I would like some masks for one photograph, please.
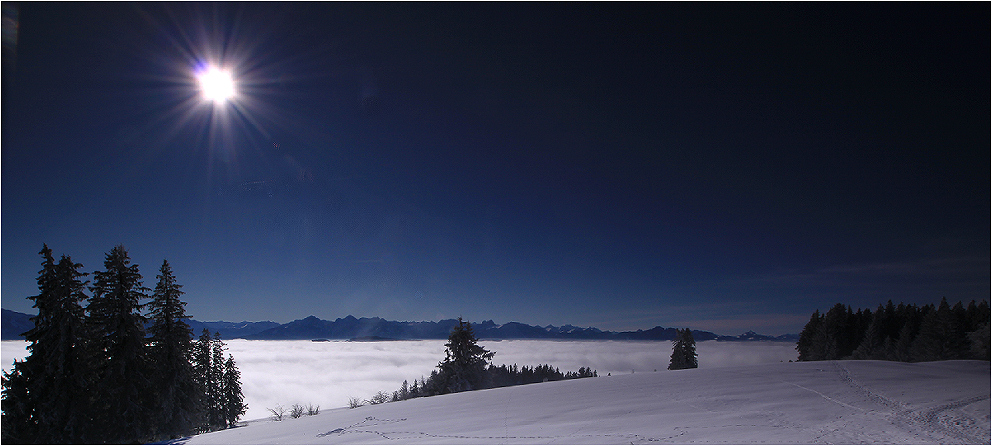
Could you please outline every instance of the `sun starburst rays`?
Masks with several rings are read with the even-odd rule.
[[[236,93],[236,83],[230,71],[212,66],[197,74],[197,78],[200,89],[204,99],[217,103],[223,103],[234,98]]]

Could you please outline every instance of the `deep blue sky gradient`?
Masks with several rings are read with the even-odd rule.
[[[684,326],[732,335],[750,329],[769,334],[799,332],[812,311],[840,302],[868,308],[889,300],[920,304],[989,298],[990,286],[990,12],[987,4],[678,4],[137,3],[33,3],[18,5],[16,45],[4,28],[2,151],[2,307],[29,313],[43,243],[96,271],[112,246],[124,243],[151,288],[163,259],[168,259],[185,291],[189,314],[200,320],[291,320],[304,317],[378,316],[398,320],[435,320],[448,317],[620,329]],[[198,100],[192,71],[210,59],[233,67],[242,91],[236,104],[216,109]]]

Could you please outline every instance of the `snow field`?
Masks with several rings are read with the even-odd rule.
[[[832,361],[807,363],[777,363],[761,365],[640,373],[536,384],[424,398],[353,409],[324,410],[319,415],[281,421],[258,420],[243,427],[196,436],[176,442],[187,444],[390,444],[494,444],[499,443],[530,444],[707,443],[711,444],[882,443],[925,444],[990,443],[990,365],[982,360],[910,364],[875,361]]]

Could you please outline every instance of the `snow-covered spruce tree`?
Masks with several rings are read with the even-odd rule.
[[[156,412],[153,417],[156,423],[156,439],[173,439],[191,433],[196,426],[199,391],[196,383],[190,358],[192,351],[192,330],[185,321],[189,317],[185,313],[185,303],[179,299],[184,294],[167,261],[163,261],[151,301],[148,305],[149,311],[148,317],[152,322],[150,328],[150,359],[154,369],[152,378],[155,395],[153,407]]]
[[[229,427],[233,427],[248,408],[244,401],[240,379],[240,371],[237,369],[236,364],[232,355],[228,355],[228,358],[224,365],[223,384],[223,405],[224,417]]]
[[[139,312],[148,290],[141,283],[142,278],[137,265],[133,265],[124,246],[117,246],[108,253],[104,263],[105,271],[94,272],[93,295],[87,308],[95,342],[99,377],[92,391],[95,401],[96,426],[101,435],[101,440],[108,443],[124,443],[149,440],[151,433],[151,409],[153,398],[144,327],[145,319]]]
[[[695,349],[695,342],[690,329],[686,328],[682,330],[677,330],[677,336],[673,343],[673,350],[670,363],[668,370],[677,370],[694,368],[698,367],[697,355]]]
[[[489,362],[495,354],[478,345],[478,341],[474,334],[471,324],[459,318],[457,326],[453,327],[446,344],[446,357],[438,366],[438,387],[439,393],[451,393],[484,388],[488,387],[486,368]]]

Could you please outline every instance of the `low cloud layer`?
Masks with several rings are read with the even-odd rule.
[[[233,355],[242,374],[243,391],[249,408],[244,420],[263,418],[269,415],[268,409],[281,405],[287,409],[293,404],[316,404],[324,410],[345,407],[350,397],[367,399],[378,391],[393,392],[404,382],[428,376],[444,357],[444,341],[336,342],[227,340],[227,351]],[[493,363],[525,365],[551,364],[563,371],[574,371],[581,367],[595,368],[601,375],[666,371],[671,353],[671,342],[599,341],[484,340],[479,343],[487,349],[496,352]],[[765,342],[746,343],[705,341],[697,344],[700,368],[710,368],[756,364],[794,360],[797,355],[793,343]],[[26,356],[25,341],[3,341],[2,346],[3,370],[8,371],[15,360]]]

